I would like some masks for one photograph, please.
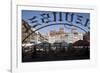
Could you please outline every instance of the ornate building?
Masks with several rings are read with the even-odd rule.
[[[79,40],[83,40],[83,33],[79,33],[75,27],[72,27],[71,32],[66,32],[65,33],[64,28],[61,27],[60,29],[59,27],[59,31],[50,31],[48,34],[48,39],[50,43],[59,42],[64,42],[62,41],[69,43],[74,43],[74,42]]]
[[[77,31],[76,27],[72,27],[72,29],[71,29],[71,33],[68,33],[72,35],[69,36],[69,39],[71,39],[71,41],[68,42],[73,43],[79,40],[83,40],[83,33],[81,33]],[[71,38],[70,38],[71,37]]]
[[[59,42],[65,41],[66,43],[67,39],[66,40],[67,36],[67,33],[64,32],[64,28],[60,28],[59,31],[50,31],[48,34],[48,39],[50,43]]]

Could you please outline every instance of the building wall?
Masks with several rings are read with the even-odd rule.
[[[48,37],[47,36],[45,36],[39,33],[39,32],[32,33],[33,32],[33,28],[30,27],[29,24],[26,21],[22,20],[22,43],[29,43],[30,41],[34,40],[36,43],[42,42],[42,41],[47,41],[48,40]],[[26,38],[31,32],[32,34],[28,38]],[[23,42],[24,39],[26,40]],[[26,38],[26,39],[25,38]]]
[[[22,43],[27,43],[30,42],[30,40],[35,40],[36,39],[36,33],[31,34],[32,33],[32,30],[31,27],[29,25],[26,21],[22,20]],[[28,38],[26,38],[30,33],[31,35]],[[25,38],[26,38],[26,39]],[[25,39],[25,40],[24,39]],[[24,41],[23,41],[24,40]]]

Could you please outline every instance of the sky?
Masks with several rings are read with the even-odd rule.
[[[65,12],[61,12],[62,16],[61,15],[62,21],[59,21],[60,17],[60,12],[56,12],[56,22],[54,22],[54,18],[53,11],[42,11],[28,10],[22,10],[22,19],[26,21],[26,23],[27,21],[29,25],[32,26],[39,24],[41,24],[34,28],[37,29],[43,26],[47,25],[51,25],[51,26],[46,27],[39,30],[38,31],[42,34],[46,34],[50,31],[53,30],[58,31],[60,27],[63,27],[65,31],[66,32],[70,32],[72,27],[71,27],[67,25],[63,25],[63,23],[67,24],[66,23],[70,23],[76,26],[80,27],[86,31],[90,31],[91,30],[87,27],[90,27],[90,17],[90,13],[75,12]],[[67,18],[68,19],[70,20],[70,18],[73,13],[73,18],[72,16],[73,20],[70,22],[68,22]],[[84,31],[78,28],[77,27],[78,32],[80,32],[84,33]],[[87,23],[87,26],[84,26],[87,20],[89,20]],[[50,22],[46,23],[45,21],[49,21],[47,19],[47,16]],[[66,17],[66,14],[68,13],[68,17]],[[42,18],[44,21],[45,22],[42,22]],[[52,25],[50,24],[55,24],[57,25]],[[34,21],[34,23],[31,22]],[[61,25],[58,24],[59,22],[60,24]],[[35,17],[37,18],[32,18]],[[46,14],[48,15],[45,15]],[[83,24],[80,24],[81,23]]]

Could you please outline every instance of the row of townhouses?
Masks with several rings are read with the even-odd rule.
[[[83,38],[84,34],[82,32],[78,32],[77,28],[73,27],[72,27],[70,32],[66,32],[64,28],[62,27],[60,27],[58,31],[56,30],[52,30],[47,33],[49,34],[43,35],[41,34],[43,33],[37,32],[31,33],[36,29],[32,28],[31,27],[26,21],[22,20],[22,43],[27,43],[33,41],[37,42],[35,43],[39,43],[45,41],[46,41],[50,43],[58,42],[62,42],[73,43],[79,40],[83,40]],[[31,35],[28,37],[26,36]]]

